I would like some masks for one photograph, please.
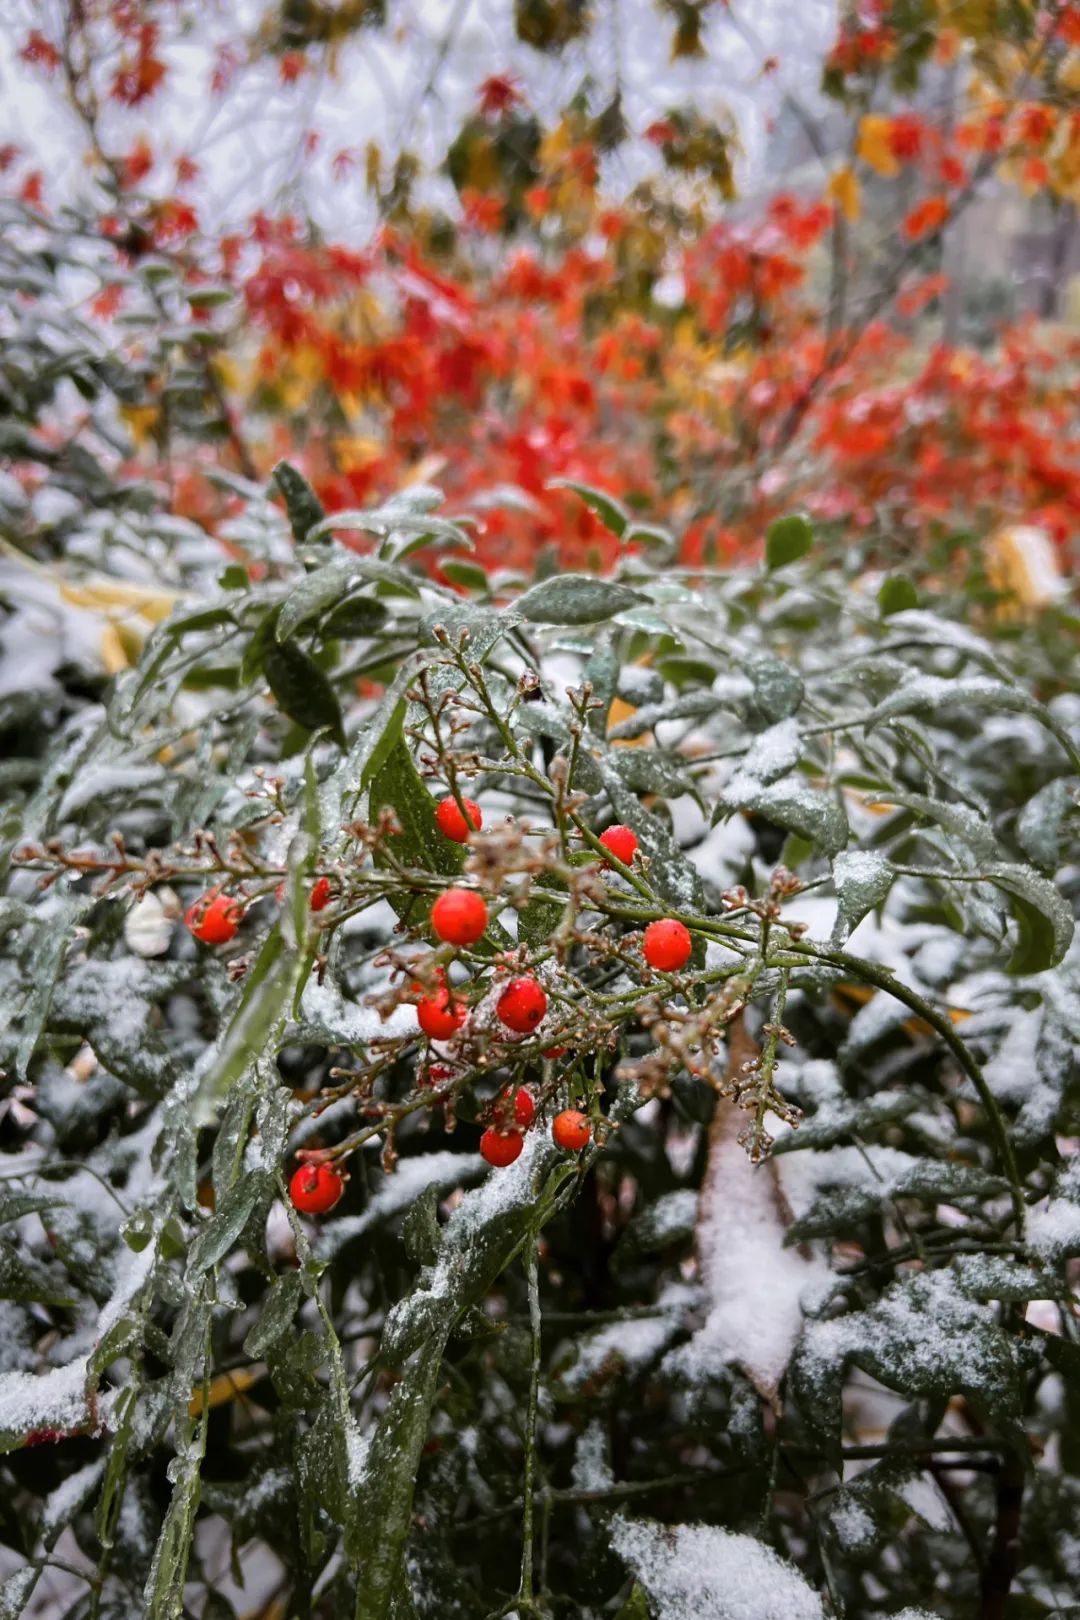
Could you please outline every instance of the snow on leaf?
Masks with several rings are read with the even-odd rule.
[[[644,1587],[657,1620],[824,1620],[823,1604],[799,1571],[757,1538],[702,1524],[668,1525],[617,1515],[611,1525],[611,1546]]]
[[[735,1363],[743,1367],[766,1399],[774,1400],[803,1324],[803,1301],[829,1280],[823,1266],[784,1244],[790,1217],[777,1168],[770,1159],[755,1167],[736,1140],[744,1118],[732,1103],[720,1103],[711,1127],[708,1163],[697,1222],[697,1245],[708,1312],[704,1325],[667,1362],[695,1381],[707,1376],[712,1366]]]

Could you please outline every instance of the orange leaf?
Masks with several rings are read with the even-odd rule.
[[[935,196],[926,199],[911,210],[903,222],[902,231],[911,240],[917,240],[942,227],[949,217],[949,206],[946,198]]]
[[[827,193],[846,219],[852,224],[860,218],[861,207],[859,183],[852,169],[848,165],[834,172],[828,182]]]

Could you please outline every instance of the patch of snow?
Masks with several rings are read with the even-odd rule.
[[[824,1620],[823,1604],[797,1569],[756,1538],[705,1525],[666,1526],[649,1520],[631,1520],[619,1514],[612,1523],[611,1546],[644,1588],[658,1620]]]

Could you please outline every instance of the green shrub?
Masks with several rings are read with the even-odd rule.
[[[775,526],[761,569],[686,572],[661,532],[611,579],[485,577],[461,558],[470,532],[421,487],[377,511],[326,518],[296,473],[275,475],[291,520],[251,485],[227,534],[238,557],[214,580],[205,535],[175,519],[159,541],[159,584],[185,596],[133,668],[101,690],[59,653],[4,684],[3,1091],[0,1173],[0,1534],[11,1556],[0,1613],[18,1614],[43,1576],[64,1615],[653,1616],[998,1616],[1067,1613],[1076,1585],[1078,1360],[1069,1259],[1080,1251],[1075,1062],[1080,1006],[1073,938],[1078,623],[1064,607],[1018,624],[990,600],[908,588],[822,561],[801,518]],[[432,938],[430,904],[450,884],[480,892],[490,911],[486,934],[462,950]],[[519,1083],[539,1110],[513,1165],[489,1170],[476,1145]],[[343,1169],[343,1200],[319,1220],[297,1213],[286,1190],[298,1164]],[[468,1016],[431,1065],[413,1005],[440,994],[440,971]],[[497,1014],[508,979],[525,975],[543,986],[548,1012],[535,1033],[513,1033]],[[642,931],[664,917],[688,927],[693,955],[672,975],[646,966]],[[212,890],[234,904],[232,937],[201,944],[182,917]],[[484,826],[462,845],[439,829],[437,800],[479,802]],[[589,1116],[589,1146],[568,1154],[551,1139],[552,1115],[570,1106]],[[606,860],[598,837],[615,822],[638,837],[632,864]],[[34,618],[10,598],[9,648],[26,653]]]

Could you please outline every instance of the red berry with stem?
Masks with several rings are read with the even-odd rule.
[[[442,1041],[450,1039],[466,1020],[468,1011],[465,1004],[454,999],[445,987],[438,990],[432,995],[424,996],[417,1004],[417,1017],[421,1029],[430,1039]]]
[[[496,1119],[505,1126],[512,1119],[513,1124],[523,1130],[527,1130],[534,1123],[536,1115],[536,1104],[531,1092],[523,1087],[508,1087],[500,1094],[496,1104]]]
[[[625,865],[630,865],[639,846],[638,838],[631,828],[619,823],[608,828],[600,837],[599,842],[614,856]]]
[[[331,897],[331,885],[329,879],[321,876],[312,887],[309,899],[310,910],[315,913],[322,911],[329,902]]]
[[[591,1135],[591,1127],[588,1117],[580,1111],[571,1109],[560,1112],[555,1118],[552,1125],[552,1135],[557,1146],[568,1152],[576,1152],[587,1146]]]
[[[655,969],[666,972],[675,972],[682,968],[691,957],[693,949],[693,941],[689,930],[679,921],[668,918],[655,921],[649,925],[645,931],[643,942],[643,952],[646,962]]]
[[[227,943],[235,937],[244,911],[237,901],[217,891],[213,891],[201,897],[190,907],[185,916],[186,925],[195,937],[205,944],[213,945]]]
[[[292,1176],[289,1189],[292,1202],[298,1211],[308,1214],[326,1214],[335,1207],[344,1192],[344,1180],[340,1173],[328,1164],[307,1163],[299,1167]]]
[[[437,938],[444,942],[459,946],[468,946],[480,939],[486,929],[488,921],[487,907],[481,896],[473,890],[456,887],[447,890],[434,902],[431,914],[431,923]]]
[[[453,797],[448,797],[439,802],[436,808],[436,821],[443,834],[456,843],[467,843],[470,831],[479,830],[482,825],[482,815],[479,805],[468,799],[462,799],[468,820]]]
[[[498,1167],[504,1167],[512,1163],[520,1156],[523,1145],[523,1137],[519,1130],[511,1128],[490,1127],[482,1134],[480,1142],[480,1153],[489,1164]]]
[[[547,1011],[548,999],[544,990],[534,978],[527,976],[512,979],[497,1002],[497,1014],[502,1023],[515,1032],[524,1034],[531,1033],[542,1021]]]

